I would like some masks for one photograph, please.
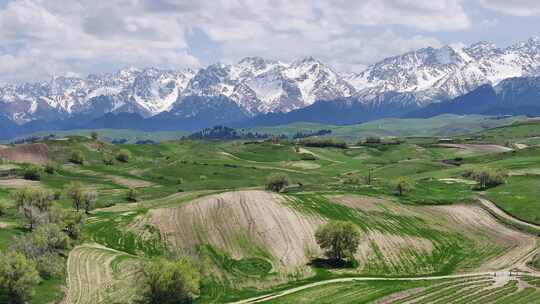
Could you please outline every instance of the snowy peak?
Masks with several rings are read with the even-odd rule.
[[[317,101],[341,99],[351,97],[347,102],[357,101],[373,105],[414,105],[419,107],[460,96],[486,84],[496,85],[507,78],[540,75],[540,38],[534,37],[528,40],[501,49],[488,42],[480,42],[463,47],[459,46],[427,47],[385,59],[371,65],[360,73],[342,75],[320,61],[310,56],[287,63],[258,57],[246,57],[233,64],[216,63],[196,71],[190,70],[169,70],[153,68],[140,69],[129,66],[111,74],[89,75],[85,78],[73,77],[52,77],[49,81],[0,87],[0,116],[6,116],[19,124],[38,119],[55,120],[67,118],[80,114],[98,117],[107,113],[131,112],[147,117],[170,111],[190,115],[198,112],[197,106],[212,108],[212,102],[239,109],[245,117],[252,117],[264,113],[287,112],[308,106]]]

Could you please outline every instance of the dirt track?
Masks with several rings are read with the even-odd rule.
[[[499,153],[511,151],[513,149],[503,146],[499,145],[487,144],[439,144],[439,146],[451,148],[455,148],[479,153]]]
[[[41,183],[38,181],[33,181],[22,179],[0,179],[0,187],[13,188],[34,187],[39,186]]]
[[[34,164],[43,165],[47,163],[49,159],[48,155],[49,153],[47,145],[40,143],[36,144],[30,144],[18,145],[14,147],[11,147],[0,149],[0,158],[6,159],[15,162],[26,163],[30,163]]]
[[[184,252],[192,252],[197,245],[207,243],[226,252],[236,259],[243,258],[259,248],[269,252],[276,262],[274,266],[286,270],[305,266],[309,260],[308,253],[319,253],[314,237],[315,228],[324,221],[319,218],[307,216],[293,209],[286,206],[286,200],[279,195],[262,191],[245,191],[229,192],[201,198],[176,208],[164,209],[159,209],[152,211],[152,221],[160,230],[162,236],[175,248]]]

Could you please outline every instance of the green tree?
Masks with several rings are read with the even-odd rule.
[[[42,278],[49,278],[55,276],[60,277],[64,270],[64,261],[62,256],[67,254],[67,251],[70,247],[70,241],[68,237],[58,225],[52,224],[40,225],[34,232],[16,238],[10,246],[10,251],[21,253],[27,258],[36,262],[38,270]]]
[[[199,294],[200,284],[200,275],[195,265],[185,258],[174,261],[170,261],[163,259],[159,259],[145,264],[142,271],[143,284],[142,288],[143,292],[142,296],[145,303],[156,304],[171,304],[192,303],[193,298]]]
[[[22,304],[30,300],[33,294],[33,287],[40,283],[40,279],[35,262],[25,257],[23,254],[10,251],[11,252],[4,253],[0,252],[0,286],[7,291],[8,297],[8,303],[15,304]]]
[[[331,221],[318,228],[315,234],[315,237],[318,244],[325,252],[326,256],[330,259],[340,261],[346,258],[352,259],[358,247],[360,239],[360,233],[355,225],[349,222],[339,221]]]
[[[128,162],[132,156],[130,151],[126,149],[123,149],[119,151],[116,157],[117,160],[121,162]]]
[[[410,183],[407,179],[403,178],[400,178],[397,182],[395,186],[396,192],[398,196],[403,196],[404,194],[412,189],[412,187]]]
[[[83,154],[82,151],[78,150],[74,150],[71,155],[69,160],[73,163],[78,164],[83,164],[85,159]]]
[[[97,199],[98,195],[97,191],[93,190],[88,190],[86,191],[85,191],[83,196],[84,208],[86,214],[89,214],[92,209],[94,208],[94,204]]]
[[[47,213],[51,207],[54,196],[52,192],[43,189],[24,187],[26,188],[19,189],[13,192],[11,196],[14,201],[19,212],[25,219],[28,222],[30,231],[34,229],[36,225],[47,220]]]
[[[66,188],[66,193],[68,197],[72,200],[73,206],[76,210],[78,213],[84,200],[85,191],[84,188],[80,182],[71,182]]]
[[[273,173],[268,177],[266,186],[267,190],[270,190],[275,192],[279,192],[284,188],[289,185],[289,179],[287,175],[280,173]]]
[[[91,132],[91,137],[94,141],[98,139],[99,135],[98,133],[94,131],[95,132]]]
[[[477,183],[474,189],[481,190],[485,190],[505,183],[505,179],[507,175],[506,173],[500,170],[484,169],[480,169],[478,170],[474,170],[465,172],[464,176],[474,179]]]
[[[28,180],[39,181],[41,178],[41,170],[39,167],[35,166],[28,166],[24,171],[23,175],[24,179]]]

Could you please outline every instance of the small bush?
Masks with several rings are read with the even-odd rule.
[[[130,151],[125,149],[123,149],[119,151],[116,157],[117,160],[121,162],[129,162],[132,156]]]
[[[1,201],[0,202],[0,216],[2,216],[6,215],[8,207],[6,203]]]
[[[273,174],[272,174],[268,177],[267,182],[266,189],[269,190],[276,192],[279,192],[284,188],[289,185],[289,179],[287,175],[280,173],[275,173]]]
[[[45,167],[44,171],[48,174],[53,175],[57,170],[56,165],[53,163],[48,163]]]
[[[309,161],[313,161],[317,159],[313,154],[309,153],[302,153],[300,154],[301,160]]]
[[[138,195],[137,191],[133,188],[130,188],[127,193],[126,198],[128,201],[133,202],[137,202],[138,200]]]
[[[112,156],[110,155],[105,155],[103,158],[103,163],[106,165],[110,166],[114,164],[114,160]]]
[[[97,140],[99,136],[100,135],[96,132],[92,132],[91,134],[91,138],[94,140]]]
[[[41,171],[38,167],[34,166],[30,166],[24,170],[24,174],[23,175],[24,179],[28,180],[39,181],[41,178]]]
[[[380,144],[382,142],[381,138],[373,136],[370,136],[366,138],[364,142],[367,144]]]
[[[75,164],[83,164],[85,160],[84,155],[81,150],[74,150],[71,155],[69,161]]]

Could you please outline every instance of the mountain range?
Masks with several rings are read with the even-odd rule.
[[[427,47],[377,62],[359,73],[342,74],[311,56],[288,63],[256,57],[247,57],[234,64],[214,64],[198,70],[167,70],[152,68],[143,69],[127,68],[111,74],[90,75],[85,78],[69,77],[53,77],[50,81],[7,85],[0,88],[0,139],[38,130],[105,127],[110,128],[129,128],[149,130],[193,130],[220,124],[235,126],[269,125],[300,121],[307,121],[337,124],[349,124],[385,117],[424,117],[446,113],[507,114],[540,115],[540,38],[532,38],[505,48],[499,48],[488,42],[479,42],[466,47],[446,46],[439,48]]]

